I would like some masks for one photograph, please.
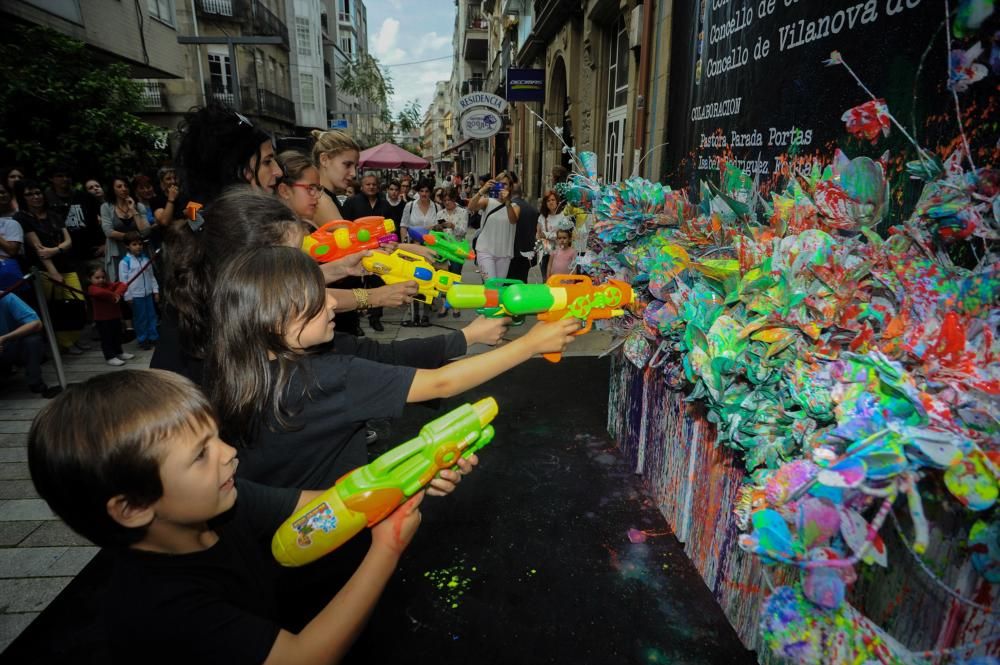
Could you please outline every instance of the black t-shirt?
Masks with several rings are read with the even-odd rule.
[[[391,218],[389,206],[383,195],[378,194],[374,205],[371,204],[367,196],[363,193],[358,193],[348,198],[345,202],[341,210],[343,216],[345,220],[353,221],[366,216],[380,216],[384,218]]]
[[[155,214],[156,210],[167,208],[167,199],[166,195],[161,193],[153,197],[149,204],[149,208]],[[182,219],[185,215],[186,202],[182,200],[182,196],[178,196],[174,204],[173,215],[173,219]]]
[[[188,554],[172,555],[127,549],[117,553],[106,610],[112,654],[117,662],[170,663],[218,662],[223,663],[261,663],[266,659],[279,633],[277,594],[280,567],[270,555],[270,541],[276,528],[292,513],[299,496],[299,490],[270,488],[239,480],[235,507],[211,522],[220,539],[208,550]],[[328,590],[331,599],[337,589]]]
[[[515,231],[514,249],[517,256],[520,256],[520,252],[528,252],[534,250],[536,242],[536,232],[539,213],[537,209],[527,201],[520,197],[516,197],[511,200],[519,207],[519,215]]]
[[[437,367],[448,358],[465,352],[464,336],[459,333],[422,340],[410,340],[384,345],[343,336],[336,337],[336,352],[316,353],[305,357],[292,376],[285,392],[287,409],[294,415],[287,418],[294,429],[286,430],[266,411],[252,441],[241,450],[238,474],[245,478],[275,486],[322,490],[331,486],[344,474],[368,462],[365,421],[377,418],[395,418],[401,415],[416,372],[416,367],[385,363],[412,363],[424,368]],[[272,363],[273,375],[277,374],[277,363]],[[263,404],[271,404],[270,397]]]
[[[34,265],[44,270],[43,264],[26,237],[29,232],[35,233],[43,247],[54,248],[64,241],[63,230],[65,226],[63,218],[56,212],[48,209],[46,219],[41,219],[26,211],[18,211],[13,218],[21,224],[25,237],[25,245],[27,254],[31,257]],[[67,253],[59,253],[49,258],[59,273],[66,273],[71,271],[70,258]]]
[[[401,197],[396,205],[390,204],[387,199],[385,202],[386,212],[384,216],[394,221],[397,229],[400,227],[404,209],[407,201]]]

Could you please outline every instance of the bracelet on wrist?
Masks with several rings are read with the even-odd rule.
[[[366,289],[359,288],[357,289],[352,289],[352,293],[356,299],[358,311],[367,311],[370,307],[368,297],[368,293]]]

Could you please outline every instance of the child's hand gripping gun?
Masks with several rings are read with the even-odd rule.
[[[612,279],[604,284],[596,285],[586,275],[552,275],[545,284],[509,284],[493,290],[483,287],[480,295],[473,291],[470,285],[457,285],[448,295],[449,303],[457,308],[465,302],[469,303],[466,307],[474,306],[493,308],[514,319],[536,313],[540,321],[553,321],[572,317],[580,320],[585,326],[574,334],[579,335],[589,332],[594,320],[607,319],[623,315],[625,306],[632,304],[636,298],[629,283]],[[561,353],[542,354],[548,361],[557,362],[561,359]]]
[[[388,284],[410,281],[416,281],[418,285],[418,298],[426,302],[431,302],[437,293],[447,293],[452,286],[461,279],[460,275],[444,270],[436,270],[423,257],[398,248],[393,254],[375,253],[363,259],[362,264],[365,269],[379,276]]]
[[[500,304],[503,292],[508,288],[517,285],[525,285],[521,280],[494,278],[485,280],[484,285],[472,284],[456,284],[448,292],[446,298],[450,307],[457,310],[468,309],[475,309],[477,313],[488,318],[497,318],[508,317],[512,319],[511,326],[517,326],[523,324],[525,319],[525,315],[512,315],[503,308]]]
[[[319,262],[324,263],[340,259],[357,252],[376,249],[382,244],[398,241],[393,220],[376,216],[362,217],[353,222],[338,220],[326,223],[303,240],[303,249]]]
[[[298,566],[312,562],[339,547],[366,527],[374,526],[429,483],[440,470],[455,467],[460,456],[467,458],[490,442],[494,436],[494,428],[489,424],[499,412],[495,398],[489,397],[472,404],[465,404],[425,425],[417,437],[392,449],[370,463],[345,475],[331,488],[296,512],[279,527],[272,540],[272,554],[282,566]]]
[[[408,227],[409,236],[417,242],[431,248],[442,260],[460,264],[468,260],[475,260],[475,253],[471,248],[467,240],[460,241],[450,234],[444,231],[431,231],[417,227]]]

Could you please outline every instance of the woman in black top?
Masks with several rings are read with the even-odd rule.
[[[83,302],[82,288],[78,275],[72,268],[69,253],[72,243],[64,221],[57,213],[49,210],[40,184],[32,180],[24,180],[17,183],[17,195],[19,210],[14,217],[22,226],[27,254],[34,265],[45,272],[42,283],[47,297],[57,304],[69,300],[71,304],[53,312],[57,328],[65,328],[57,331],[58,342],[63,352],[78,356],[84,349],[78,345],[81,330],[85,324],[85,307],[72,307],[73,300]]]

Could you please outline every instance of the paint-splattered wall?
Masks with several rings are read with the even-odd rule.
[[[663,515],[746,646],[757,650],[759,615],[766,590],[758,559],[737,547],[738,528],[733,513],[740,484],[746,475],[743,464],[731,450],[715,445],[715,427],[706,420],[697,403],[685,401],[685,394],[668,388],[658,368],[640,370],[619,353],[612,363],[609,415],[609,429],[638,473],[642,474]],[[938,649],[989,637],[996,629],[982,612],[975,612],[950,599],[925,576],[906,547],[893,535],[887,535],[888,568],[864,566],[848,600],[911,650]],[[999,593],[972,570],[963,540],[955,531],[959,515],[929,514],[933,525],[930,544],[924,558],[954,590],[984,605],[996,605]],[[984,653],[999,654],[1000,645],[994,644],[983,649]],[[780,571],[773,582],[783,583]]]

